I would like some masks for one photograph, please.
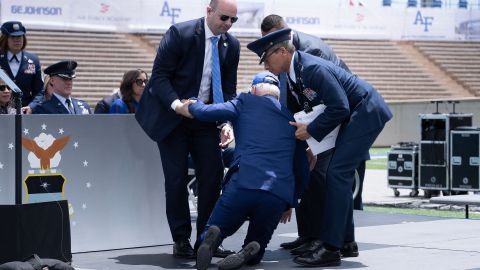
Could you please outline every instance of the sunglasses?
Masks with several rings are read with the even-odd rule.
[[[238,17],[236,16],[229,16],[221,14],[219,14],[220,16],[220,20],[223,21],[227,21],[229,18],[232,24],[236,22],[238,19]]]
[[[7,90],[11,90],[10,89],[7,85],[0,85],[0,91],[2,91],[2,92]]]
[[[135,82],[136,85],[139,86],[143,86],[144,83],[146,85],[148,83],[148,79],[143,80],[141,79],[136,79]]]

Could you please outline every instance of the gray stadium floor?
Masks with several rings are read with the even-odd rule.
[[[480,220],[450,219],[411,215],[355,211],[356,235],[360,250],[360,257],[344,259],[341,266],[329,269],[353,269],[360,268],[388,270],[393,269],[405,270],[454,269],[480,269]],[[73,262],[78,270],[112,270],[123,269],[142,270],[165,269],[195,269],[195,262],[191,260],[173,259],[171,245],[153,247],[77,254],[73,254]],[[270,243],[262,263],[249,269],[301,269],[291,259],[289,252],[278,247],[280,243],[294,239],[297,235],[296,224],[293,219],[291,223],[279,225]],[[375,205],[391,205],[396,203],[422,200],[422,197],[412,198],[408,196],[408,191],[403,190],[401,197],[394,197],[391,189],[387,187],[386,170],[367,170],[365,180],[363,196],[364,202]],[[234,250],[238,250],[246,233],[246,224],[235,235],[224,240],[224,247]],[[218,258],[214,258],[210,268],[215,269]]]
[[[342,265],[330,269],[354,269],[358,268],[379,269],[474,269],[480,269],[480,220],[449,219],[410,215],[356,211],[355,216],[357,241],[360,249],[360,256],[356,258],[348,258],[342,261]],[[194,260],[175,259],[172,255],[172,245],[154,247],[74,254],[73,259],[74,266],[80,270],[92,269],[99,270],[128,269],[136,270],[165,269],[195,269],[195,264]],[[287,251],[278,247],[281,242],[292,240],[296,237],[296,228],[294,220],[290,224],[279,225],[269,246],[262,263],[249,269],[284,269],[301,268],[291,261],[292,257]],[[224,241],[224,247],[238,251],[246,232],[245,224],[236,234]],[[216,262],[220,259],[214,258],[210,267],[216,270]]]

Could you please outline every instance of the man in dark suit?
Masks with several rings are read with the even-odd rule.
[[[197,269],[206,269],[212,259],[212,252],[223,238],[230,236],[237,231],[247,218],[249,218],[249,228],[242,249],[239,253],[231,255],[219,263],[219,269],[236,269],[244,264],[252,265],[259,263],[264,254],[265,249],[285,210],[296,205],[299,194],[308,181],[308,171],[304,143],[295,139],[295,128],[288,123],[294,119],[292,113],[279,103],[278,98],[279,94],[277,78],[269,72],[262,72],[257,75],[253,81],[251,93],[242,93],[234,100],[219,104],[206,105],[200,101],[192,104],[189,108],[190,113],[196,118],[204,121],[231,121],[236,135],[236,146],[234,152],[234,160],[226,178],[227,182],[207,224],[197,255]],[[300,151],[296,152],[297,144]],[[298,165],[294,167],[294,160]]]
[[[90,106],[86,102],[71,97],[72,92],[73,80],[76,77],[75,70],[77,66],[77,62],[69,60],[71,61],[63,61],[53,64],[45,69],[43,73],[50,75],[50,83],[53,89],[53,93],[51,99],[40,104],[33,109],[33,114],[91,114]]]
[[[166,204],[167,217],[174,243],[173,254],[177,257],[193,257],[194,253],[190,243],[191,223],[187,192],[188,153],[191,154],[195,167],[198,190],[197,238],[204,229],[205,225],[219,195],[221,180],[223,176],[223,167],[220,146],[226,146],[232,138],[231,128],[227,123],[219,134],[218,123],[209,123],[184,117],[176,113],[185,108],[182,100],[195,97],[206,103],[224,102],[236,96],[237,71],[240,51],[239,41],[227,32],[237,19],[237,5],[235,0],[212,0],[207,8],[206,17],[172,25],[161,40],[149,82],[140,102],[136,117],[142,127],[149,136],[158,143],[165,178]],[[224,256],[230,254],[218,251],[216,255]]]
[[[310,181],[299,205],[295,210],[298,230],[298,238],[291,242],[282,243],[281,247],[291,250],[292,255],[301,255],[311,251],[318,247],[322,242],[318,240],[322,211],[322,201],[325,196],[325,190],[326,172],[332,155],[334,150],[330,149],[317,155],[314,159],[316,162],[310,174]],[[324,42],[321,38],[298,31],[291,30],[291,39],[293,44],[297,50],[316,56],[331,62],[348,72],[351,73],[347,65],[338,57],[330,46]],[[265,17],[261,24],[261,30],[262,36],[278,30],[288,28],[287,24],[280,15],[271,14]],[[288,86],[286,82],[287,73],[281,73],[279,76],[282,82],[280,86],[282,101],[291,111],[296,112],[300,110],[295,102],[287,102],[286,98]],[[364,177],[365,160],[370,159],[367,152],[365,158],[360,167],[364,169],[358,173]]]
[[[26,30],[22,23],[18,21],[9,21],[2,24],[1,29],[2,35],[0,38],[0,66],[22,91],[22,111],[25,113],[31,113],[34,108],[43,100],[43,83],[39,58],[35,55],[24,50],[27,44]]]
[[[380,94],[368,83],[325,60],[296,50],[290,39],[290,28],[273,32],[247,45],[248,48],[260,56],[261,62],[265,61],[265,68],[275,74],[287,72],[288,76],[287,80],[293,90],[287,92],[287,100],[294,102],[302,110],[308,111],[317,105],[322,104],[326,106],[325,111],[308,124],[296,123],[290,123],[297,127],[296,134],[297,139],[304,140],[312,137],[319,142],[336,127],[341,125],[337,138],[335,148],[326,175],[326,187],[320,226],[320,235],[319,239],[322,243],[314,251],[295,258],[294,262],[307,266],[335,266],[341,264],[340,251],[346,242],[354,242],[354,238],[352,189],[355,170],[359,165],[383,128],[386,122],[392,118],[392,114]]]

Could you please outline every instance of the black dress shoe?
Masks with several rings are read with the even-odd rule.
[[[308,252],[311,252],[317,249],[322,245],[322,241],[320,240],[312,240],[308,242],[307,242],[300,246],[296,248],[291,250],[290,253],[293,255],[302,255]]]
[[[314,267],[340,266],[341,262],[340,253],[339,251],[330,251],[326,249],[323,246],[313,252],[307,253],[301,256],[296,257],[293,261],[298,264],[305,266]]]
[[[197,251],[196,265],[196,269],[201,270],[206,270],[210,264],[212,258],[215,250],[219,243],[220,239],[220,229],[216,226],[210,226],[203,241],[200,245]]]
[[[173,248],[173,256],[179,258],[187,258],[189,259],[194,258],[194,251],[190,243],[189,239],[184,239],[186,240],[181,240],[174,243]]]
[[[241,267],[247,263],[259,252],[260,248],[259,242],[253,241],[249,243],[237,253],[230,255],[218,263],[218,268],[221,270],[230,270],[237,269]]]
[[[340,252],[343,258],[344,257],[358,257],[359,255],[358,246],[356,242],[354,241],[346,243],[345,243]]]
[[[215,257],[222,258],[226,258],[226,257],[235,253],[234,251],[227,249],[225,249],[221,244],[215,251],[213,256]]]
[[[310,241],[311,240],[307,237],[297,237],[294,241],[282,243],[281,242],[280,247],[281,247],[285,249],[293,249],[298,247],[305,243]]]

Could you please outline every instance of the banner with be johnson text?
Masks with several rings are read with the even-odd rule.
[[[382,0],[337,0],[321,1],[299,0],[238,0],[238,14],[239,19],[231,29],[235,33],[241,33],[258,35],[261,22],[264,16],[274,13],[284,17],[289,26],[297,30],[326,37],[352,39],[391,39],[396,40],[407,39],[466,40],[480,40],[480,7],[471,7],[467,9],[460,9],[454,6],[438,8],[407,7],[401,0],[387,7],[382,6]],[[164,32],[172,24],[204,16],[209,0],[140,0],[136,1],[116,0],[93,0],[89,1],[55,0],[44,2],[33,0],[1,0],[1,21],[16,20],[22,21],[28,28],[43,29],[77,30],[123,32]]]

